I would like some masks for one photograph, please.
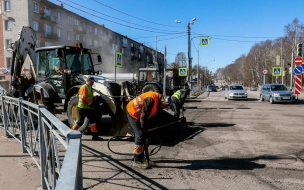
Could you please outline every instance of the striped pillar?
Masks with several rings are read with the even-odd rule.
[[[295,84],[294,93],[296,94],[300,94],[301,93],[302,85],[302,75],[301,74],[297,74],[296,76],[295,74]]]

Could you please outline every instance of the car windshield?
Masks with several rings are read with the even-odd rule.
[[[243,90],[243,87],[241,86],[230,86],[230,90]]]
[[[272,91],[287,91],[288,90],[286,86],[282,85],[272,85],[271,88]]]

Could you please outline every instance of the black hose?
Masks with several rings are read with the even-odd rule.
[[[124,138],[128,137],[130,136],[115,136],[113,137],[108,140],[108,145],[107,143],[108,148],[110,151],[111,152],[115,154],[122,155],[133,155],[133,152],[132,154],[130,153],[121,153],[113,151],[110,147],[110,142],[116,140],[116,141],[125,140]],[[154,141],[154,140],[158,141],[159,145],[158,145],[151,150],[149,154],[150,155],[154,155],[159,152],[162,146],[162,141],[157,137],[149,137],[149,145],[152,140]]]

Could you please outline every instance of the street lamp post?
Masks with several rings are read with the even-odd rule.
[[[188,59],[189,69],[188,80],[191,86],[191,79],[190,81],[192,66],[191,50],[191,42],[190,38],[191,24],[194,24],[195,19],[196,20],[195,16],[187,25],[188,39]],[[181,23],[181,21],[177,20],[174,21],[177,23]]]

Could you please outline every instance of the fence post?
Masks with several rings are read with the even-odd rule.
[[[26,141],[26,137],[25,133],[26,133],[24,121],[24,116],[22,106],[22,102],[23,98],[21,97],[19,98],[18,99],[18,104],[20,124],[21,139],[22,153],[26,153],[26,147],[25,149]]]
[[[5,136],[8,137],[9,135],[9,134],[7,131],[8,122],[7,124],[8,120],[7,111],[4,109],[6,109],[5,105],[4,96],[1,96],[2,108],[3,117],[4,119],[3,118],[4,122],[3,120],[4,126]]]
[[[45,170],[45,167],[47,163],[46,153],[45,140],[45,129],[43,126],[42,117],[41,108],[45,108],[45,106],[41,104],[39,104],[38,107],[38,126],[39,134],[40,156],[40,165],[41,171],[40,169],[41,175],[41,183],[42,189],[47,189],[47,184],[44,179],[44,175],[45,173],[47,179],[48,174]]]
[[[81,137],[82,139],[82,133],[81,135],[80,131],[76,130],[73,130],[67,134],[67,140],[69,143],[70,139],[78,139],[80,140],[79,153],[78,165],[77,176],[78,180],[77,178],[77,183],[78,189],[82,189],[83,187],[83,182],[82,165],[82,141]]]

